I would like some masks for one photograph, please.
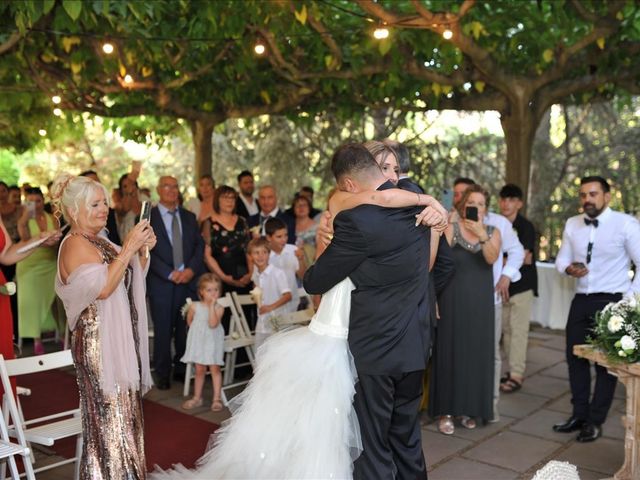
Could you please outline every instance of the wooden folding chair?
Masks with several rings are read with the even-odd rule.
[[[7,403],[6,410],[0,409],[0,480],[4,480],[6,472],[6,464],[8,464],[12,480],[18,480],[20,477],[15,457],[21,456],[25,472],[23,475],[29,480],[35,480],[35,477],[31,460],[31,452],[22,431],[17,432],[17,443],[11,441],[8,426],[5,418],[19,417],[19,412],[13,394],[10,394],[11,401]],[[3,375],[1,383],[4,391],[12,392],[12,386],[8,378]],[[4,361],[3,355],[0,355],[0,362]]]
[[[0,355],[0,373],[5,392],[3,402],[4,419],[7,425],[9,437],[17,438],[19,444],[30,448],[31,462],[36,463],[30,443],[51,446],[59,439],[76,436],[76,454],[74,458],[64,460],[32,470],[37,473],[70,463],[76,462],[75,471],[75,479],[79,478],[79,468],[82,451],[82,426],[79,408],[65,411],[42,417],[26,420],[18,399],[13,395],[13,391],[5,385],[11,385],[8,378],[72,366],[73,362],[70,350],[64,350],[59,352],[10,360],[5,360]]]
[[[312,318],[315,313],[312,307],[310,307],[304,310],[301,310],[276,317],[272,323],[275,330],[279,331],[296,326],[304,326],[309,324]]]

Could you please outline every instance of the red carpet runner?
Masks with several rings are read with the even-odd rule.
[[[143,405],[145,428],[145,444],[147,467],[151,471],[156,464],[166,469],[175,463],[181,463],[190,469],[203,453],[210,435],[219,426],[206,421],[144,399]],[[27,419],[47,415],[61,411],[76,408],[78,404],[77,384],[74,377],[70,374],[58,371],[52,371],[20,377],[19,385],[32,389],[32,396],[20,398]],[[75,439],[66,439],[55,444],[53,448],[56,453],[67,458],[73,457],[75,453]]]

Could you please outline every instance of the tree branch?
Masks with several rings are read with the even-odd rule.
[[[0,55],[7,53],[13,49],[19,42],[23,38],[23,34],[19,32],[13,32],[6,41],[0,44]]]

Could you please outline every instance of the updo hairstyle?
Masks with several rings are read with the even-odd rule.
[[[110,206],[110,197],[104,185],[84,176],[75,176],[68,173],[62,173],[56,177],[51,188],[51,196],[53,205],[55,208],[55,215],[59,217],[61,212],[65,219],[69,223],[73,222],[77,224],[78,215],[81,205],[88,209],[94,192],[101,190],[104,194],[107,202]]]

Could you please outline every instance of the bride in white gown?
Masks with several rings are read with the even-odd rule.
[[[246,388],[232,403],[239,406],[221,428],[212,435],[212,447],[199,459],[193,471],[177,464],[171,471],[155,471],[148,476],[152,480],[198,479],[346,479],[352,478],[353,462],[362,450],[358,421],[352,405],[357,375],[347,341],[351,296],[354,285],[348,277],[324,295],[317,312],[308,326],[276,334],[269,338],[258,351],[254,376]],[[394,207],[435,205],[431,196],[414,194],[396,189],[356,194],[335,194],[331,201],[331,212],[337,212],[365,203]]]

